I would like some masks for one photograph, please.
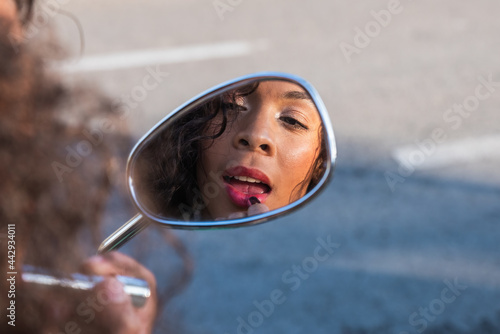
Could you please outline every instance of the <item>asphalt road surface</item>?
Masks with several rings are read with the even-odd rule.
[[[500,333],[500,220],[500,127],[499,2],[494,0],[464,1],[288,1],[203,0],[197,1],[66,0],[57,2],[63,11],[37,22],[40,27],[53,26],[73,59],[58,68],[68,80],[83,80],[101,89],[129,107],[125,120],[135,140],[182,102],[222,81],[257,71],[282,71],[302,76],[318,89],[330,114],[338,145],[338,164],[333,181],[313,203],[292,214],[263,225],[231,230],[170,232],[185,242],[195,266],[192,278],[186,287],[167,304],[162,314],[162,328],[178,333]],[[161,287],[169,287],[181,271],[180,260],[152,228],[126,246],[125,251],[140,259],[155,272]],[[117,195],[110,203],[106,231],[119,227],[130,214],[128,198]],[[155,88],[139,96],[136,89],[151,72],[158,73]],[[67,13],[77,18],[84,36],[84,50],[76,24]]]

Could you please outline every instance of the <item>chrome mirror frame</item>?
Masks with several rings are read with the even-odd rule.
[[[260,72],[239,77],[220,84],[199,94],[182,105],[166,116],[144,135],[133,148],[128,158],[126,174],[129,193],[135,206],[139,213],[104,241],[99,249],[99,253],[106,252],[117,248],[141,231],[152,222],[167,228],[184,229],[212,229],[249,226],[259,224],[287,213],[295,211],[316,197],[332,178],[336,162],[337,153],[335,139],[329,115],[319,94],[313,86],[300,77],[288,73],[272,72]],[[318,184],[301,198],[283,207],[261,214],[234,219],[215,221],[194,221],[172,220],[160,217],[149,211],[140,202],[134,185],[133,170],[134,162],[143,147],[147,145],[148,141],[154,137],[156,130],[176,115],[189,108],[203,103],[223,91],[229,86],[248,80],[254,81],[259,80],[284,80],[302,86],[310,95],[316,106],[322,122],[325,135],[327,153],[329,158],[326,162],[325,172]]]

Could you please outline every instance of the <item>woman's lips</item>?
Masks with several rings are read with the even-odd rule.
[[[263,204],[272,190],[269,178],[264,173],[257,169],[240,166],[233,167],[225,171],[223,175],[223,180],[226,186],[227,193],[231,201],[238,206],[247,208],[252,204],[250,198],[255,197]]]

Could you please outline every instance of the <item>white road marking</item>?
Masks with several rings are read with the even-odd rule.
[[[54,66],[62,71],[71,73],[80,72],[105,71],[153,65],[167,64],[206,60],[220,58],[228,58],[248,55],[253,52],[260,51],[267,49],[268,45],[267,40],[259,40],[254,42],[238,41],[231,41],[213,44],[203,44],[164,49],[154,49],[117,53],[105,55],[84,57],[76,62],[68,62]]]
[[[460,163],[479,161],[486,158],[500,158],[500,135],[491,135],[491,136],[468,138],[451,142],[446,142],[439,144],[435,142],[433,147],[427,141],[427,146],[419,146],[417,143],[397,148],[392,153],[392,157],[401,165],[410,165],[417,169],[424,170],[444,167]]]

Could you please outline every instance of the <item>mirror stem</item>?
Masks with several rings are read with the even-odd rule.
[[[141,214],[137,214],[102,242],[98,249],[98,254],[102,254],[110,252],[119,248],[148,226],[150,224]]]

